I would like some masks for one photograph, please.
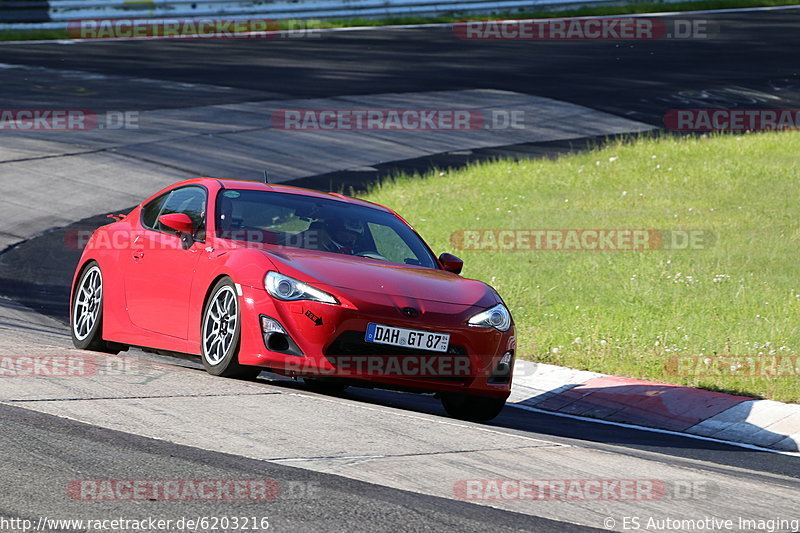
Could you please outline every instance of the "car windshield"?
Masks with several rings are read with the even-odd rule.
[[[339,201],[301,195],[262,191],[228,189],[220,192],[217,201],[216,231],[218,237],[243,241],[264,243],[365,257],[396,263],[436,268],[436,263],[428,248],[410,228],[395,216],[385,211]]]

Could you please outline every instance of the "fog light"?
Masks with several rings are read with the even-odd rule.
[[[265,340],[267,336],[273,333],[279,333],[286,334],[286,331],[278,321],[270,317],[264,315],[260,315],[262,333],[265,335]]]
[[[262,334],[264,343],[267,348],[273,351],[285,351],[288,347],[288,343],[286,340],[286,331],[278,321],[268,316],[260,315]]]
[[[264,315],[260,315],[260,321],[263,341],[266,348],[271,351],[300,357],[304,357],[302,350],[290,337],[283,326],[274,318]]]
[[[513,361],[513,351],[509,351],[504,353],[491,375],[489,379],[489,383],[497,384],[509,382]]]

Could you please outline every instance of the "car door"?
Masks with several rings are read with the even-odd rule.
[[[141,229],[135,237],[131,247],[125,279],[126,302],[129,318],[134,325],[149,331],[186,340],[188,332],[188,308],[195,268],[204,247],[207,198],[208,194],[205,188],[197,186],[188,186],[173,190],[153,200],[144,206],[141,212]],[[173,230],[160,224],[157,219],[163,214],[184,213],[192,219],[197,229],[194,238],[181,237]]]

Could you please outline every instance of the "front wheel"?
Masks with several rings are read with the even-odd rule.
[[[447,413],[454,418],[462,420],[479,422],[488,421],[496,417],[501,412],[505,405],[506,401],[504,398],[495,398],[482,396],[478,396],[455,394],[444,394],[441,398],[442,405]]]
[[[71,333],[73,344],[78,349],[118,354],[122,347],[114,343],[105,342],[102,337],[103,301],[103,278],[101,269],[96,261],[91,261],[85,267],[79,279],[72,301],[72,306],[70,313]]]
[[[255,378],[262,369],[258,367],[239,365],[238,358],[241,330],[241,316],[235,286],[230,278],[226,277],[219,280],[212,289],[211,294],[204,308],[201,330],[201,356],[204,367],[208,373],[216,376],[247,379]]]

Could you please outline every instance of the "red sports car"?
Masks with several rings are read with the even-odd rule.
[[[253,378],[262,370],[304,378],[311,388],[331,393],[351,385],[437,393],[450,416],[471,420],[489,420],[501,411],[510,392],[515,346],[513,319],[497,292],[482,282],[460,277],[463,262],[449,253],[436,256],[410,225],[389,208],[337,194],[248,181],[201,178],[175,184],[150,197],[126,216],[95,231],[84,250],[74,276],[70,312],[73,342],[77,348],[117,353],[131,345],[163,353],[198,354],[208,372],[217,376]]]

